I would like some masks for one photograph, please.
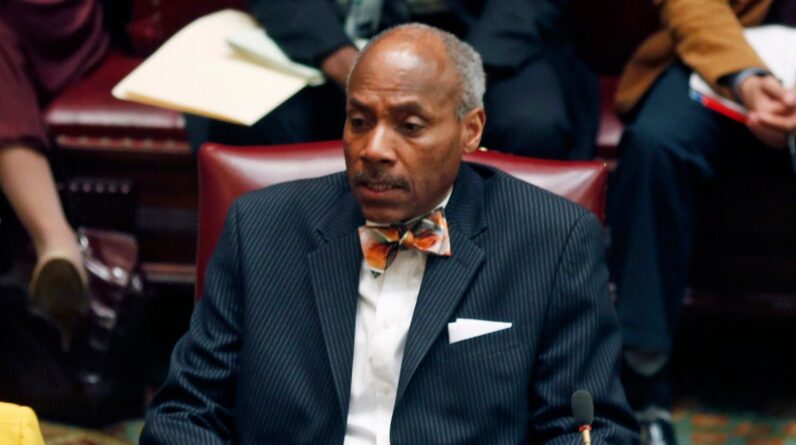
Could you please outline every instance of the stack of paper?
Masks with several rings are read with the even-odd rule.
[[[265,32],[263,28],[255,28],[232,34],[226,38],[226,42],[241,55],[249,58],[254,62],[277,71],[301,78],[311,85],[319,85],[324,83],[325,79],[322,72],[315,68],[292,61]]]
[[[308,67],[298,69],[267,36],[252,17],[240,11],[224,10],[203,17],[191,23],[176,34],[113,89],[113,97],[200,115],[250,126],[310,83],[316,84],[324,80],[318,71]],[[260,43],[255,39],[255,46],[268,42],[277,53],[276,60],[287,60],[289,68],[274,68],[278,63],[259,64],[235,51],[227,41],[236,42],[243,38],[250,40],[259,35]]]
[[[226,40],[228,44],[245,57],[249,58],[254,62],[283,73],[302,78],[310,85],[319,85],[325,83],[325,78],[322,72],[315,68],[295,62],[289,58],[267,34],[263,28],[250,29],[228,36]],[[354,45],[361,49],[366,45],[368,39],[355,39]]]

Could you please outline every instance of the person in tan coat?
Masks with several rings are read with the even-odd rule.
[[[619,146],[620,163],[610,182],[607,212],[612,235],[609,256],[612,278],[617,287],[617,306],[624,337],[623,382],[630,402],[641,422],[644,442],[657,445],[676,442],[669,415],[669,387],[666,367],[687,278],[692,241],[694,190],[705,181],[726,173],[773,174],[793,174],[787,150],[783,150],[796,128],[796,92],[781,85],[743,37],[743,28],[768,23],[796,24],[796,0],[654,0],[663,26],[640,45],[624,70],[616,98],[616,106],[628,124]],[[749,109],[747,126],[702,107],[689,97],[689,78],[693,71],[703,77],[716,91],[741,103]]]

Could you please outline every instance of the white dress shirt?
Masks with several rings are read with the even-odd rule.
[[[384,445],[390,443],[390,428],[406,341],[426,265],[427,254],[413,249],[399,251],[390,267],[378,277],[374,277],[363,260],[360,271],[350,399],[345,440],[345,445]],[[438,207],[445,207],[450,197],[451,191],[446,197]]]

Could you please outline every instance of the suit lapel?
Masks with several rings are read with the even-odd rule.
[[[452,196],[445,213],[450,228],[452,257],[448,258],[429,256],[408,336],[401,368],[396,403],[400,400],[417,368],[433,344],[438,339],[466,290],[470,281],[479,269],[484,257],[483,250],[472,240],[486,227],[481,212],[483,196],[481,178],[467,166],[463,164],[456,182]]]
[[[350,393],[359,275],[362,257],[356,228],[363,223],[363,219],[357,205],[350,193],[344,193],[328,213],[326,218],[318,225],[316,232],[319,236],[319,247],[308,255],[308,263],[322,330],[342,415],[347,416]]]

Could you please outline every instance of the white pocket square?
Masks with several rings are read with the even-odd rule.
[[[449,343],[451,344],[476,337],[511,328],[512,322],[502,322],[474,319],[458,318],[452,323],[448,323]]]

